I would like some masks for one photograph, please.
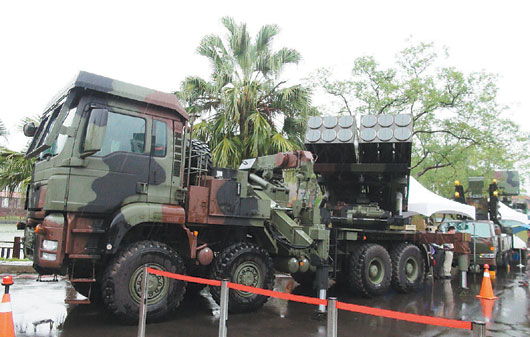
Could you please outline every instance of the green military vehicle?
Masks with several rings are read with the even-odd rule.
[[[25,254],[33,257],[35,269],[42,275],[67,275],[72,284],[87,300],[67,299],[71,303],[85,303],[100,297],[108,310],[126,322],[137,321],[144,264],[165,271],[231,281],[272,290],[275,270],[292,274],[299,283],[313,284],[324,299],[329,275],[356,292],[370,296],[384,293],[392,283],[399,291],[412,291],[422,284],[428,263],[426,243],[441,239],[412,230],[400,213],[406,209],[412,128],[411,116],[363,117],[358,140],[356,122],[349,116],[310,119],[306,141],[309,151],[298,151],[244,160],[239,169],[212,168],[209,150],[205,144],[191,139],[187,114],[175,96],[81,71],[74,79],[47,107],[38,126],[27,124],[23,130],[32,140],[26,156],[37,158],[27,196],[27,221],[18,225],[25,230]],[[186,282],[149,275],[147,319],[156,320],[175,310],[179,305],[188,286]],[[268,298],[230,289],[229,309],[233,312],[253,310],[263,305]],[[301,192],[307,185],[306,192],[291,200],[284,176],[286,169],[295,177]],[[466,248],[461,236],[449,235],[442,240],[459,242]],[[217,302],[220,297],[219,287],[211,287],[210,291]],[[313,204],[319,193],[317,186],[324,192],[320,204]]]
[[[485,196],[485,192],[484,177],[468,177],[468,192],[466,196],[462,185],[455,183],[455,200],[462,203],[466,203],[475,207],[476,211],[476,221],[464,221],[448,222],[456,227],[457,232],[466,232],[472,234],[472,242],[470,245],[472,253],[471,257],[472,263],[470,267],[471,271],[479,272],[482,265],[488,264],[492,270],[501,267],[507,267],[509,260],[512,244],[511,229],[503,227],[498,215],[498,208],[499,196],[504,195],[509,195],[519,189],[518,178],[518,174],[514,174],[513,171],[495,171],[493,181],[488,186],[488,190],[489,198]],[[448,228],[446,224],[444,228]],[[516,187],[514,182],[517,182]]]
[[[274,277],[273,263],[286,272],[306,272],[310,266],[317,268],[328,256],[328,231],[316,221],[318,210],[297,201],[295,211],[287,207],[288,191],[281,183],[282,169],[293,169],[301,180],[312,174],[312,158],[310,153],[303,151],[259,158],[242,170],[212,169],[210,155],[204,144],[189,141],[188,115],[174,95],[164,93],[82,72],[47,106],[38,128],[31,124],[25,125],[25,134],[33,138],[26,155],[37,158],[27,197],[28,219],[19,228],[25,227],[25,254],[33,257],[35,269],[41,274],[66,274],[76,290],[90,299],[101,297],[107,308],[126,322],[137,320],[143,264],[169,272],[231,280],[248,285],[272,289]],[[148,319],[157,319],[177,308],[185,293],[186,283],[151,275],[149,281]],[[230,291],[230,311],[245,311],[257,308],[267,301],[265,297],[238,291]],[[212,287],[212,296],[219,301],[219,289]],[[72,303],[85,303],[89,300],[68,300]]]
[[[474,272],[479,272],[484,264],[488,264],[493,271],[499,267],[506,267],[509,262],[509,252],[511,248],[511,243],[504,240],[509,236],[500,232],[500,228],[491,221],[487,220],[450,220],[443,222],[440,226],[440,230],[445,233],[451,225],[455,228],[457,233],[467,233],[471,235],[471,240],[470,247],[471,251],[470,260],[470,270]]]

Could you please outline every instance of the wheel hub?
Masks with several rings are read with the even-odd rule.
[[[384,277],[384,271],[383,262],[378,258],[374,258],[372,261],[371,259],[368,270],[368,274],[370,282],[374,284],[378,284],[381,283]]]
[[[405,264],[405,274],[408,280],[412,282],[413,282],[417,279],[419,271],[418,266],[415,259],[411,258],[408,258]]]
[[[159,275],[149,274],[147,281],[147,296],[148,294],[147,303],[150,304],[154,304],[160,302],[167,294],[169,290],[169,281],[165,278]],[[141,299],[141,290],[143,278],[143,265],[135,270],[130,279],[129,284],[129,292],[132,298],[135,302],[140,303]],[[155,264],[150,264],[149,267],[155,269],[166,271],[161,265]]]
[[[237,267],[234,274],[234,279],[236,283],[242,284],[248,286],[256,287],[260,287],[262,282],[261,270],[255,262],[251,261],[246,261]],[[249,297],[254,295],[253,293],[241,291],[237,291],[240,296]]]

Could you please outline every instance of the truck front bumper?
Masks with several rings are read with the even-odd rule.
[[[27,226],[25,230],[24,249],[26,256],[33,256],[34,266],[39,273],[51,273],[62,274],[64,258],[64,239],[65,235],[64,216],[61,214],[50,214],[44,218],[43,222],[35,227],[31,227]]]

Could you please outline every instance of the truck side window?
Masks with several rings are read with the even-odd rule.
[[[167,125],[165,122],[158,120],[154,120],[153,127],[153,131],[152,152],[153,156],[160,157],[165,157],[166,153],[167,143]]]
[[[140,153],[144,153],[145,145],[145,135],[146,123],[144,119],[112,112],[109,112],[103,144],[101,150],[96,153],[95,156],[105,156],[111,153],[120,151],[125,152]]]

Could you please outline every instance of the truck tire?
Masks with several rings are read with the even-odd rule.
[[[274,272],[271,259],[266,251],[259,247],[251,243],[245,242],[238,242],[224,249],[216,259],[213,264],[211,278],[219,280],[227,279],[232,282],[265,289],[272,290],[274,282]],[[237,313],[255,310],[263,306],[268,299],[268,297],[238,290],[229,289],[229,302],[228,306],[229,312]],[[210,287],[210,292],[217,303],[220,303],[220,287]]]
[[[384,247],[378,244],[367,243],[360,246],[350,257],[348,275],[349,286],[351,290],[360,295],[367,297],[379,296],[388,291],[391,283],[392,272],[390,256]]]
[[[392,263],[392,285],[395,290],[402,293],[407,293],[418,289],[422,285],[424,278],[425,266],[425,262],[420,250],[417,246],[409,243],[403,242],[393,248],[390,252]]]
[[[125,323],[132,324],[138,322],[139,306],[141,295],[141,282],[143,278],[143,268],[146,263],[149,267],[173,273],[185,274],[185,266],[183,261],[176,251],[165,244],[153,241],[142,241],[133,243],[124,249],[110,261],[104,272],[102,279],[102,288],[103,302],[107,309]],[[148,283],[148,298],[147,321],[157,321],[174,311],[180,304],[186,289],[186,282],[163,277],[156,275],[150,275]]]

